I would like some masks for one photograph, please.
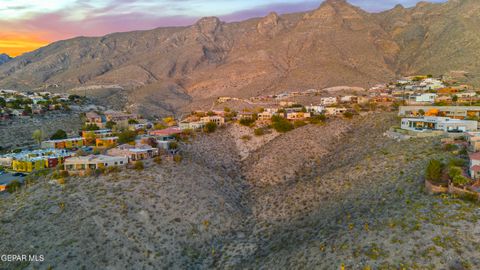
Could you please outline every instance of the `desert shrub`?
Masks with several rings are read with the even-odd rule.
[[[54,179],[59,179],[68,177],[69,175],[68,171],[62,170],[58,170],[53,172],[51,177]]]
[[[453,179],[457,176],[461,175],[462,173],[462,169],[456,166],[450,166],[448,174],[451,179]]]
[[[120,167],[116,166],[110,166],[105,168],[105,173],[117,173],[121,171]]]
[[[255,123],[255,120],[251,118],[243,118],[239,120],[239,123],[244,126],[250,127],[251,126]]]
[[[50,137],[51,140],[66,139],[67,137],[67,133],[63,130],[59,129]]]
[[[301,120],[296,120],[298,121],[294,121],[294,127],[297,128],[302,127],[308,124],[306,122]]]
[[[448,164],[450,165],[448,166],[454,166],[463,167],[468,165],[468,161],[464,159],[458,158],[453,158],[451,159],[450,159]]]
[[[162,158],[159,156],[156,157],[152,160],[157,164],[161,164],[162,162]]]
[[[13,193],[19,190],[21,186],[21,184],[18,180],[14,180],[8,184],[6,188],[7,192],[12,193]]]
[[[178,149],[178,143],[174,141],[170,142],[168,145],[169,149],[176,150],[174,149]]]
[[[215,132],[217,128],[217,124],[213,122],[209,122],[205,124],[204,131],[207,133],[211,133]]]
[[[100,128],[95,124],[87,124],[83,126],[82,129],[82,130],[86,131],[90,131],[99,130]]]
[[[425,178],[430,181],[437,182],[441,181],[442,175],[443,165],[439,160],[433,159],[431,160],[430,160],[428,165],[426,169]]]
[[[173,160],[177,163],[180,163],[181,162],[183,158],[180,154],[177,154],[173,156]]]
[[[447,151],[454,151],[458,149],[458,146],[454,144],[445,144],[444,146],[444,150]]]
[[[107,121],[105,124],[105,128],[109,129],[113,129],[116,124],[115,122],[111,121]]]
[[[157,123],[155,124],[154,125],[154,129],[157,130],[161,130],[166,128],[166,125],[165,125],[161,123]]]
[[[348,111],[344,113],[343,112],[343,116],[348,119],[352,119],[353,117],[353,113]]]
[[[122,132],[118,135],[118,142],[121,144],[129,143],[134,141],[137,135],[136,131],[126,130]]]
[[[245,141],[251,140],[252,137],[248,135],[244,135],[240,137],[242,138],[241,139]]]
[[[136,161],[133,166],[134,169],[137,170],[143,170],[144,168],[144,163],[141,161]]]
[[[273,116],[272,119],[272,127],[278,132],[284,133],[290,131],[294,129],[294,125],[284,118],[283,118],[279,116]]]
[[[262,128],[258,128],[254,130],[254,135],[257,136],[263,136],[265,134],[265,130]]]
[[[105,173],[106,169],[106,168],[101,167],[103,168],[98,168],[94,170],[94,175],[96,176],[100,176],[101,174]]]
[[[326,116],[323,114],[319,115],[312,116],[309,120],[309,122],[312,124],[320,124],[325,122],[326,120]]]
[[[461,186],[468,184],[470,181],[471,180],[461,175],[456,175],[452,180],[452,182],[456,185],[463,185]]]

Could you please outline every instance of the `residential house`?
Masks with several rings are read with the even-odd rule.
[[[307,112],[289,112],[285,114],[287,115],[286,116],[287,120],[293,120],[291,121],[299,120],[303,120],[307,119],[311,117],[311,113]]]
[[[480,132],[469,132],[465,134],[468,145],[468,150],[472,152],[480,152]]]
[[[96,125],[101,128],[104,127],[104,119],[100,115],[95,112],[91,111],[92,112],[87,112],[85,115],[86,119],[85,123],[89,125],[93,125],[92,124]]]
[[[119,137],[102,137],[101,138],[97,138],[95,139],[95,143],[96,147],[101,148],[109,148],[114,147],[117,145]]]
[[[437,98],[437,94],[431,93],[422,93],[424,94],[420,94],[414,95],[409,97],[409,102],[412,103],[431,104],[433,104],[434,103],[436,98]]]
[[[399,116],[416,116],[421,115],[421,112],[426,112],[432,109],[437,109],[439,112],[438,116],[440,116],[459,119],[463,119],[469,117],[480,117],[480,106],[400,106],[399,111]]]
[[[82,137],[85,138],[96,138],[111,137],[113,133],[112,133],[111,129],[98,129],[100,130],[86,131],[82,131]]]
[[[340,97],[340,102],[343,103],[356,103],[358,102],[358,98],[357,96],[347,95],[348,96],[344,96]]]
[[[451,103],[452,101],[452,96],[448,95],[443,95],[441,96],[437,96],[435,100],[435,102],[440,102]]]
[[[459,92],[459,90],[454,88],[452,88],[448,87],[450,88],[445,88],[439,89],[437,90],[437,94],[442,95],[449,95],[454,94]]]
[[[125,166],[128,162],[128,157],[118,156],[96,155],[91,155],[89,156],[84,156],[72,157],[65,160],[64,165],[64,169],[70,173],[68,174],[77,175],[83,175],[90,171],[94,171],[98,169],[102,169],[107,167],[118,166]]]
[[[343,107],[326,107],[325,110],[325,114],[330,115],[337,115],[342,114],[348,111],[347,110],[347,109]]]
[[[106,155],[112,156],[116,156],[127,157],[129,162],[148,159],[152,158],[159,155],[159,148],[154,148],[149,145],[145,144],[129,145],[131,144],[124,144],[117,147],[108,150]]]
[[[480,152],[477,152],[469,154],[469,173],[471,178],[475,180],[480,180]]]
[[[214,116],[206,116],[201,118],[200,121],[206,124],[207,123],[212,122],[216,124],[218,126],[220,126],[225,124],[225,118],[221,116],[216,115]]]
[[[336,105],[337,103],[337,98],[335,97],[324,97],[323,99],[322,97],[320,101],[321,105],[327,106]]]
[[[69,138],[65,139],[51,140],[43,141],[41,144],[41,148],[46,149],[52,148],[55,149],[67,149],[78,148],[82,147],[86,145],[86,141],[85,139],[81,137],[76,137],[78,138]]]
[[[263,112],[271,113],[274,114],[278,112],[279,110],[279,108],[276,108],[270,107],[268,108],[264,108]]]
[[[468,98],[477,96],[477,93],[475,92],[463,92],[461,93],[454,94],[459,98]]]
[[[307,112],[315,114],[320,114],[324,112],[325,111],[325,107],[321,105],[310,105],[305,107]]]
[[[104,112],[104,113],[107,123],[108,121],[115,122],[117,126],[127,128],[129,124],[129,120],[139,120],[140,118],[137,114],[133,114],[116,111],[110,110]]]
[[[264,111],[264,112],[258,114],[258,121],[261,122],[270,122],[273,116],[278,114],[276,112],[274,113],[268,111]]]
[[[241,112],[237,114],[237,117],[239,120],[244,119],[253,119],[253,113],[249,112]]]
[[[205,125],[205,123],[200,121],[181,121],[179,124],[179,128],[182,130],[195,130],[202,129]]]
[[[447,132],[460,132],[477,131],[478,127],[478,122],[469,120],[462,120],[445,117],[424,117],[420,118],[403,118],[401,122],[401,128],[406,130],[417,131],[435,130],[439,130]]]
[[[3,155],[1,159],[3,163],[9,167],[14,171],[21,172],[30,172],[34,170],[40,170],[46,168],[52,168],[62,163],[64,159],[71,156],[71,152],[69,152],[63,149],[38,149],[40,150],[24,151],[18,153],[14,153]],[[8,166],[8,161],[11,164]]]
[[[149,135],[155,137],[157,140],[162,141],[168,141],[175,140],[176,136],[181,134],[183,132],[182,129],[175,127],[171,127],[164,129],[160,130],[156,130],[150,131],[148,133]]]
[[[293,106],[295,103],[291,101],[281,101],[279,104],[280,106],[285,107]]]

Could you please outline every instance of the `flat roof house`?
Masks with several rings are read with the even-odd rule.
[[[100,138],[96,138],[95,140],[95,143],[96,147],[103,148],[107,148],[116,146],[119,138],[117,137],[104,137]]]
[[[447,132],[460,132],[477,131],[478,127],[478,122],[470,120],[462,120],[444,117],[424,117],[420,118],[403,118],[401,122],[401,128],[407,130],[416,131],[437,130],[441,130]]]
[[[179,126],[181,130],[185,130],[189,129],[194,130],[202,129],[205,125],[205,123],[200,121],[183,121],[179,123]]]
[[[149,145],[141,144],[135,146],[127,144],[124,144],[112,149],[107,151],[107,155],[112,156],[119,156],[128,158],[129,162],[133,161],[149,159],[159,155],[159,148],[154,148]]]
[[[117,157],[102,155],[89,155],[91,156],[86,156],[72,157],[65,160],[64,165],[64,169],[69,172],[69,174],[79,175],[83,175],[89,170],[93,171],[97,169],[114,166],[125,166],[128,162],[128,157],[115,156]]]
[[[303,120],[311,117],[311,113],[305,112],[289,112],[291,113],[287,113],[286,116],[287,120]]]
[[[76,138],[72,138],[55,140],[51,140],[43,141],[41,144],[41,148],[46,149],[50,148],[57,149],[65,149],[78,148],[82,147],[86,145],[86,142],[84,138],[80,137]]]
[[[167,141],[174,140],[176,135],[182,134],[183,130],[177,127],[170,127],[165,129],[159,130],[148,131],[148,135],[153,136],[158,140],[161,141]]]
[[[463,119],[467,117],[476,117],[480,116],[480,106],[400,106],[399,111],[399,116],[416,116],[421,114],[421,112],[426,112],[434,109],[439,111],[438,116],[454,118],[459,119]]]
[[[333,115],[342,114],[346,112],[347,110],[348,109],[341,107],[343,108],[331,107],[326,107],[325,110],[327,115]]]

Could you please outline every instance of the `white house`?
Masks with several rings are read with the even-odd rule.
[[[462,120],[445,117],[424,117],[420,118],[403,118],[401,122],[401,128],[407,130],[415,131],[436,130],[441,130],[447,132],[462,132],[477,131],[478,127],[478,122],[470,120]]]
[[[328,106],[337,104],[337,98],[335,97],[324,97],[323,99],[322,97],[320,103],[325,106]]]
[[[420,103],[434,103],[436,98],[437,98],[437,94],[431,93],[426,93],[414,96],[413,97],[415,98],[415,102]]]
[[[193,122],[187,121],[183,121],[179,123],[179,128],[182,130],[196,130],[201,129],[205,126],[205,122],[197,121],[191,121]]]
[[[320,105],[312,105],[304,107],[306,108],[307,112],[316,114],[320,114],[324,112],[325,108],[324,106]]]

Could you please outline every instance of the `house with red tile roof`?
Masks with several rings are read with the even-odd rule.
[[[470,163],[469,164],[469,172],[472,179],[476,180],[480,180],[480,152],[477,152],[469,154]]]
[[[157,140],[162,141],[167,141],[175,139],[175,135],[178,135],[182,133],[183,132],[182,129],[181,129],[177,127],[170,127],[165,129],[159,130],[148,131],[148,135],[155,137]]]

